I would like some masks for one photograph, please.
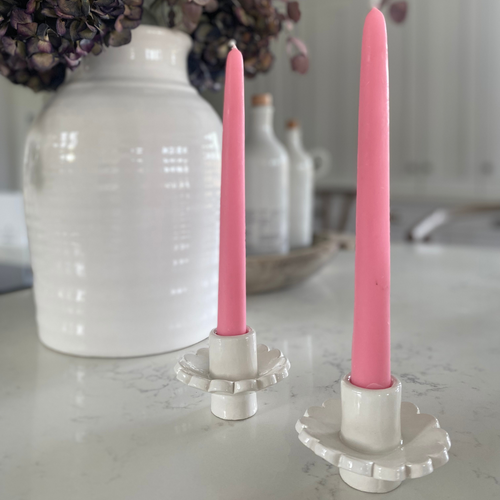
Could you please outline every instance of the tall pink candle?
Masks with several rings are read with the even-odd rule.
[[[235,46],[229,52],[226,64],[223,121],[222,158],[220,233],[218,317],[217,334],[226,336],[243,334],[247,332],[246,317],[246,265],[245,242],[245,134],[243,58],[239,50]]]
[[[361,60],[358,136],[358,160],[357,183],[356,228],[355,285],[354,327],[353,336],[351,382],[360,387],[374,389],[391,387],[390,348],[390,217],[389,186],[389,97],[387,36],[384,15],[374,7],[367,16],[364,27]]]

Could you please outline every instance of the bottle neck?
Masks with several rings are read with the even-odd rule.
[[[274,115],[274,108],[271,106],[258,106],[253,108],[252,108],[250,129],[249,132],[252,137],[265,136],[274,137],[273,119]]]
[[[300,152],[304,152],[304,149],[302,141],[302,131],[298,126],[293,128],[287,129],[286,136],[286,145],[289,150],[294,150]]]

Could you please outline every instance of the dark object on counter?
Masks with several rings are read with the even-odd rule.
[[[3,294],[25,289],[33,287],[33,276],[31,268],[27,266],[21,266],[0,264],[0,294]]]

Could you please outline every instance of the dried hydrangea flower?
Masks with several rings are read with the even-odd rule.
[[[393,0],[381,0],[378,5],[379,10],[383,10],[385,7],[389,7],[389,14],[391,19],[396,23],[403,23],[407,16],[408,9],[408,5],[407,1]]]
[[[64,80],[66,68],[74,69],[88,53],[99,54],[104,46],[118,46],[128,43],[131,38],[131,31],[141,23],[143,0],[0,0],[0,73],[15,83],[25,85],[36,91],[56,89]]]
[[[300,19],[300,11],[298,2],[286,0],[286,12],[282,12],[273,4],[272,0],[209,0],[205,6],[197,27],[192,33],[193,49],[189,57],[189,75],[192,84],[200,90],[210,89],[215,90],[220,89],[224,74],[229,41],[234,39],[243,56],[245,76],[251,78],[270,69],[275,58],[270,49],[270,43],[284,28],[288,30],[289,26]],[[302,73],[307,71],[308,65],[307,51],[297,54],[291,59],[292,69]],[[174,26],[181,26],[182,21],[174,17]],[[174,5],[188,0],[170,0]]]
[[[131,41],[131,31],[141,23],[144,0],[0,0],[0,73],[15,83],[25,85],[36,91],[55,89],[64,81],[66,68],[74,69],[88,53],[99,54],[105,46],[120,46]],[[224,74],[229,40],[234,39],[243,54],[246,77],[253,77],[259,73],[268,71],[272,65],[274,57],[270,50],[270,41],[284,29],[290,31],[293,23],[299,20],[301,15],[298,1],[280,0],[286,7],[284,13],[275,7],[272,0],[149,0],[148,7],[160,25],[181,29],[192,35],[194,44],[189,60],[189,70],[191,82],[200,89],[210,88],[217,91]],[[292,70],[302,73],[306,72],[309,64],[307,50],[299,49],[295,54],[290,54]]]

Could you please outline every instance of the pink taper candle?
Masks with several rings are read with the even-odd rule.
[[[355,289],[354,324],[352,354],[351,382],[360,387],[372,389],[391,387],[390,348],[390,231],[389,172],[389,97],[387,36],[384,16],[378,9],[372,8],[365,21],[362,44],[359,106],[356,226]]]
[[[220,227],[219,286],[217,334],[226,336],[243,334],[247,332],[246,317],[246,265],[245,242],[245,133],[243,60],[241,52],[234,46],[229,52],[226,64],[223,119],[222,160]]]

